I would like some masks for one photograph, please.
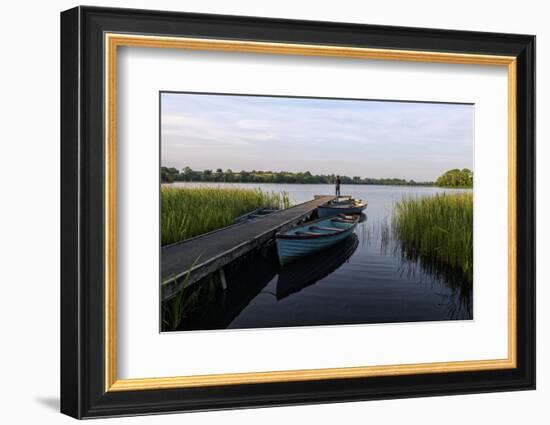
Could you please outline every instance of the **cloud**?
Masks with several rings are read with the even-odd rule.
[[[270,97],[189,94],[162,94],[161,132],[163,164],[182,168],[187,165],[197,169],[211,168],[254,169],[299,171],[308,170],[315,173],[333,173],[374,177],[387,177],[391,176],[421,180],[432,180],[448,168],[473,167],[473,105],[309,99]]]

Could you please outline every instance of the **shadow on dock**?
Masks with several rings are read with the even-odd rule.
[[[170,321],[170,305],[177,302],[177,298],[163,302],[163,331],[204,330],[225,329],[276,275],[280,267],[278,261],[275,245],[270,245],[249,253],[229,264],[225,268],[225,276],[227,288],[224,290],[219,274],[215,272],[197,282],[192,286],[181,291],[178,297],[188,298],[208,287],[214,288],[207,296],[197,297],[197,304],[186,311],[180,311],[181,317],[177,317]]]

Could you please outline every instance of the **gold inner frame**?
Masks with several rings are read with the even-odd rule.
[[[478,371],[515,368],[517,363],[516,352],[516,284],[517,239],[516,228],[516,69],[516,57],[504,56],[347,47],[315,45],[208,39],[168,37],[105,33],[105,41],[105,174],[105,366],[105,391],[123,391],[279,382],[400,375],[423,373],[443,373],[465,371]],[[116,182],[117,50],[120,46],[240,52],[271,54],[315,56],[419,62],[505,66],[508,73],[508,357],[504,359],[442,362],[372,366],[275,371],[129,379],[118,379],[116,369],[117,356],[116,291],[116,267],[117,263],[116,248],[116,198]]]

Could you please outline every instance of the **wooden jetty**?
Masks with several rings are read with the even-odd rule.
[[[177,243],[162,247],[161,252],[161,300],[167,300],[176,294],[184,284],[190,285],[213,272],[220,270],[221,283],[225,286],[224,266],[250,251],[263,245],[272,240],[277,232],[286,230],[302,220],[309,217],[317,207],[333,200],[335,196],[316,195],[313,200],[251,220],[242,222]]]

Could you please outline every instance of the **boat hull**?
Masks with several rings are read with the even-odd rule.
[[[367,208],[367,204],[363,204],[355,206],[340,206],[336,207],[326,206],[318,207],[317,210],[318,215],[320,218],[327,217],[339,214],[354,215],[359,214]]]
[[[357,225],[357,221],[347,228],[337,234],[320,235],[312,238],[295,238],[293,239],[277,238],[277,248],[280,264],[284,265],[303,257],[311,255],[328,248],[346,239],[349,235],[353,233]]]

